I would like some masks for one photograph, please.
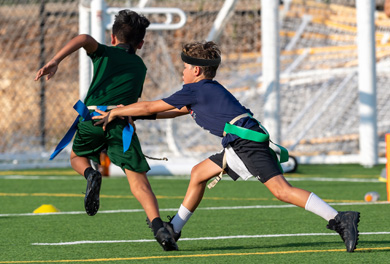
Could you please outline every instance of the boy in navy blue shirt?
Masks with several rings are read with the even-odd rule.
[[[142,116],[149,119],[162,118],[171,118],[190,113],[197,124],[212,134],[222,138],[223,151],[212,156],[198,164],[192,169],[190,182],[184,199],[176,215],[165,225],[177,242],[181,234],[181,230],[201,201],[208,181],[214,177],[214,181],[209,184],[210,189],[221,179],[223,171],[235,180],[240,177],[245,180],[253,176],[263,183],[277,199],[303,208],[318,215],[328,221],[327,228],[337,231],[345,243],[348,252],[354,252],[358,239],[358,224],[361,213],[352,211],[338,212],[312,192],[291,186],[284,177],[281,167],[274,153],[269,146],[270,142],[268,133],[259,121],[253,118],[250,110],[241,105],[237,99],[217,81],[213,80],[221,60],[221,53],[217,45],[212,42],[185,44],[180,55],[184,63],[183,78],[184,83],[183,88],[170,96],[161,100],[140,102],[114,109],[108,113],[96,110],[102,115],[93,118],[102,120],[97,124],[103,124],[103,128],[116,117],[127,116],[132,116],[138,119]]]

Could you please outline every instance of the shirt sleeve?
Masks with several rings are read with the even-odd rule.
[[[178,109],[180,109],[185,106],[190,106],[196,104],[197,100],[196,99],[196,94],[190,89],[184,86],[183,85],[183,89],[176,92],[170,96],[162,99],[166,103],[175,107]]]
[[[104,54],[105,49],[105,45],[103,45],[99,43],[98,42],[98,47],[95,52],[94,52],[90,54],[87,53],[87,54],[92,60],[93,61],[94,61],[99,58]]]

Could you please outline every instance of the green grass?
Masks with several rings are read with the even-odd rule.
[[[362,212],[359,228],[361,233],[357,250],[353,254],[345,252],[345,247],[339,236],[324,227],[328,224],[323,219],[300,208],[292,207],[259,208],[255,209],[229,209],[228,207],[237,206],[270,205],[281,206],[286,204],[276,200],[262,184],[256,181],[240,181],[234,182],[225,178],[215,188],[206,191],[203,201],[183,230],[182,239],[178,243],[180,251],[174,252],[164,252],[153,239],[152,233],[145,223],[145,214],[142,210],[135,212],[103,213],[108,210],[118,210],[141,209],[140,205],[131,194],[125,178],[104,178],[101,193],[101,207],[98,214],[92,217],[84,214],[83,199],[86,183],[84,179],[69,169],[56,170],[0,171],[0,263],[265,263],[387,263],[390,249],[390,234],[376,234],[375,232],[390,232],[390,212],[388,203],[363,203],[364,194],[369,191],[377,191],[381,196],[382,201],[386,201],[386,184],[377,182],[312,181],[312,178],[332,178],[377,179],[383,166],[366,169],[358,165],[300,165],[296,173],[286,175],[294,186],[312,191],[325,200],[331,203],[336,210],[354,210]],[[157,197],[161,209],[173,209],[161,212],[163,217],[175,214],[185,194],[188,182],[187,177],[150,177],[150,181]],[[31,212],[43,204],[52,204],[62,212],[81,212],[76,214],[34,215],[23,215]],[[298,234],[309,234],[322,233],[330,235],[297,236],[287,237],[252,237],[257,235]],[[36,245],[32,243],[55,243],[91,240],[90,244],[64,245]],[[212,240],[184,240],[194,238],[236,236],[253,236],[249,238],[235,238]],[[5,175],[26,175],[21,179],[10,179]],[[100,241],[121,241],[125,241],[121,243],[96,243]],[[227,208],[210,210],[209,207],[225,207]],[[136,242],[136,240],[148,240],[145,242]],[[308,178],[302,181],[294,180]]]

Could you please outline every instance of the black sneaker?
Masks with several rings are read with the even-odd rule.
[[[352,211],[348,211],[344,212],[339,212],[334,219],[330,220],[327,226],[328,229],[334,230],[339,233],[346,246],[347,252],[353,252],[356,248],[357,243],[358,245],[358,235],[359,237],[358,225],[360,218],[360,213]]]
[[[93,172],[86,176],[87,180],[87,185],[85,197],[84,202],[85,209],[87,214],[90,216],[92,216],[96,214],[99,208],[99,196],[102,179],[102,176],[100,172],[96,170],[93,171]]]
[[[175,241],[176,242],[178,241],[181,236],[181,231],[178,233],[174,232],[173,226],[171,222],[171,220],[174,218],[169,216],[168,215],[169,222],[163,222],[163,226],[167,229]],[[153,229],[152,224],[148,218],[146,218],[146,222],[149,228],[151,228],[153,233]]]
[[[174,241],[178,241],[181,236],[181,231],[178,233],[175,232],[173,226],[173,224],[171,222],[175,215],[174,216],[170,217],[172,216],[167,216],[167,217],[169,221],[170,222],[163,222],[164,226],[165,227],[166,227],[168,231],[172,234],[172,237],[176,240]]]
[[[178,250],[178,247],[176,243],[172,237],[170,233],[165,227],[161,227],[157,232],[155,236],[155,237],[158,242],[162,247],[164,250],[165,251],[174,251]]]

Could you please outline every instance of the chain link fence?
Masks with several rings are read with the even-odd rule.
[[[280,7],[281,12],[280,39],[281,51],[282,143],[288,147],[294,146],[294,155],[343,154],[358,154],[358,104],[355,0],[325,0],[321,1],[293,0],[287,10],[282,0]],[[54,162],[48,163],[48,156],[65,133],[77,115],[72,106],[79,98],[79,73],[77,52],[64,60],[54,78],[49,81],[34,81],[36,71],[50,59],[61,47],[78,34],[80,1],[70,0],[13,1],[0,0],[0,92],[2,124],[0,128],[0,162],[3,168],[20,167],[25,164],[32,166],[50,166],[69,165],[69,148],[56,158]],[[198,0],[149,0],[146,6],[161,7],[174,7],[182,9],[187,14],[187,23],[182,29],[168,31],[148,31],[145,40],[145,46],[137,53],[143,58],[148,69],[142,100],[160,99],[180,88],[182,67],[180,52],[182,44],[189,41],[200,41],[206,39],[215,20],[225,1],[221,0],[208,1]],[[261,11],[260,0],[239,0],[236,5],[218,41],[224,55],[222,64],[216,79],[224,85],[262,121],[263,92],[261,86]],[[175,154],[203,157],[220,148],[219,140],[200,130],[189,117],[181,117],[176,120],[140,121],[137,125],[137,130],[146,154],[155,155]],[[384,155],[384,134],[390,131],[390,92],[388,88],[390,81],[390,19],[382,13],[384,0],[377,0],[376,28],[377,44],[377,59],[378,127],[380,139],[380,155]],[[108,6],[130,8],[137,5],[138,1],[106,0]],[[308,15],[311,19],[292,48],[290,44]],[[333,101],[329,101],[326,110],[322,110],[334,93],[339,93]],[[150,16],[150,20],[160,20],[159,16]],[[108,45],[110,31],[106,33]],[[84,0],[83,5],[91,2]],[[315,120],[315,125],[309,126]]]
[[[65,132],[74,115],[71,111],[65,111],[78,99],[78,61],[76,56],[71,56],[63,62],[55,80],[47,82],[45,80],[34,82],[35,72],[68,41],[78,34],[78,1],[6,1],[2,0],[0,4],[0,47],[2,51],[0,57],[0,98],[2,106],[0,112],[3,117],[3,121],[0,131],[0,152],[4,160],[12,159],[12,163],[17,163],[22,155],[29,159],[35,159],[53,148],[61,134]]]

